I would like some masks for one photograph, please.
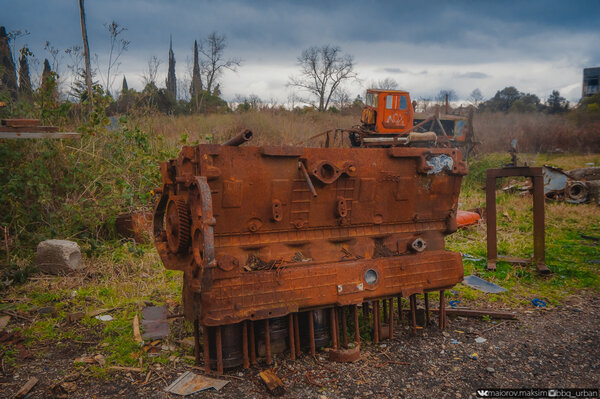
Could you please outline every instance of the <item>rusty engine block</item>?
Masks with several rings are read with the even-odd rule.
[[[356,343],[360,342],[358,306],[373,325],[372,336],[374,341],[393,336],[395,297],[399,314],[402,318],[402,297],[410,299],[413,329],[415,325],[416,295],[440,290],[440,328],[445,324],[443,291],[463,280],[463,268],[460,254],[445,250],[444,236],[456,230],[456,211],[462,177],[468,171],[459,150],[452,148],[304,148],[287,146],[239,147],[253,135],[247,130],[223,145],[207,144],[183,147],[178,159],[161,164],[163,184],[154,219],[154,234],[156,246],[166,269],[183,271],[183,296],[185,316],[195,327],[197,363],[203,359],[207,371],[248,365],[263,356],[271,364],[272,354],[288,350],[294,359],[304,347],[314,354],[317,348],[332,345],[335,350],[347,347],[349,327]]]

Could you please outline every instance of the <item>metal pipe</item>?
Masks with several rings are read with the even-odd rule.
[[[216,330],[216,346],[217,368],[217,372],[219,375],[223,374],[223,363],[222,342],[222,327],[217,325]]]
[[[314,198],[318,196],[316,191],[304,164],[302,161],[298,161],[299,168],[300,168],[303,174],[311,192]]]
[[[416,335],[417,330],[416,317],[416,294],[412,294],[410,297],[410,303],[411,317],[412,335]]]
[[[429,300],[428,294],[429,293],[424,293],[425,312],[425,326],[429,326],[430,322]]]
[[[250,321],[250,356],[251,364],[254,365],[257,363],[256,357],[255,336],[254,321]]]
[[[312,310],[308,312],[309,331],[310,351],[311,355],[314,356],[316,355],[315,341],[314,322],[314,310],[313,312]]]
[[[341,314],[342,335],[342,344],[344,348],[348,348],[347,331],[347,325],[346,310],[345,306],[340,308]]]
[[[268,365],[272,364],[271,342],[270,330],[269,319],[265,319],[265,337],[266,357],[266,362]]]
[[[194,347],[195,363],[197,367],[200,363],[200,329],[199,320],[197,319],[195,320],[194,321]]]
[[[247,129],[238,133],[237,135],[221,144],[223,146],[239,146],[245,143],[253,138],[253,132]]]
[[[378,337],[380,341],[382,338],[381,333],[382,329],[381,316],[381,310],[380,301],[377,301],[377,325]]]
[[[388,318],[389,326],[389,339],[393,339],[394,337],[394,299],[392,296],[389,301],[389,314]]]
[[[294,334],[296,345],[296,356],[300,356],[301,352],[301,348],[299,331],[298,314],[294,312],[293,316],[294,322]]]
[[[378,326],[379,310],[378,301],[373,301],[373,340],[375,344],[379,344],[379,331]]]
[[[384,324],[388,323],[388,319],[387,304],[387,300],[383,299],[385,300],[382,300],[383,316],[383,322]]]
[[[442,331],[446,326],[446,322],[445,305],[444,290],[440,290],[440,299],[439,310],[440,308],[439,315],[439,327]]]
[[[353,314],[354,318],[355,330],[354,335],[356,345],[360,344],[360,329],[358,311],[358,305],[354,305],[353,308]]]
[[[243,359],[243,366],[246,370],[250,366],[248,350],[248,332],[247,321],[244,321],[243,324],[243,331],[242,329],[243,335],[242,339]]]
[[[210,363],[209,342],[209,336],[208,327],[204,326],[203,327],[203,338],[204,360],[205,372],[210,374],[211,370]]]
[[[397,297],[398,305],[398,311],[399,321],[403,321],[403,314],[402,297],[400,296]]]
[[[292,314],[290,313],[288,316],[288,332],[289,338],[290,352],[290,356],[293,361],[296,357],[295,353],[294,324],[294,319]]]
[[[335,307],[330,308],[330,315],[331,333],[332,345],[334,349],[338,349],[338,345],[337,318],[337,312]]]

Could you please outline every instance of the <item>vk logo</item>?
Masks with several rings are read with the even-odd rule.
[[[478,396],[483,397],[487,397],[489,393],[487,390],[478,390],[477,392]]]

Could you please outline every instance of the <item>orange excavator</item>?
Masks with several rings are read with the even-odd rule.
[[[452,115],[447,112],[449,108],[446,104],[446,112],[442,114],[437,106],[434,112],[428,114],[415,112],[416,101],[411,101],[409,91],[370,89],[366,91],[365,104],[361,114],[361,124],[355,126],[350,129],[337,129],[332,132],[348,134],[353,146],[358,147],[418,146],[423,147],[457,147],[462,149],[465,158],[474,146],[473,136],[472,109],[468,110],[468,115]],[[333,131],[329,131],[327,136]]]

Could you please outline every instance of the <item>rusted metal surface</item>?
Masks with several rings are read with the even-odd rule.
[[[539,167],[516,166],[494,169],[487,169],[486,176],[487,246],[488,270],[495,270],[498,258],[497,243],[496,200],[496,179],[503,177],[512,177],[516,176],[531,177],[533,186],[533,208],[534,230],[534,255],[532,260],[524,260],[524,262],[530,263],[534,263],[540,273],[549,273],[550,271],[545,264],[545,213],[544,204],[545,200],[544,189],[544,177],[542,169]]]
[[[352,348],[345,348],[330,350],[329,353],[329,360],[336,362],[354,362],[360,359],[360,346],[358,345]]]
[[[183,294],[185,317],[203,328],[205,368],[221,371],[232,366],[253,364],[263,355],[269,364],[279,342],[297,356],[304,347],[314,354],[318,348],[331,345],[335,348],[348,345],[348,322],[354,322],[354,341],[359,343],[358,306],[362,304],[364,314],[373,320],[373,339],[394,335],[394,297],[415,298],[415,294],[448,289],[464,279],[460,254],[445,250],[444,236],[457,230],[456,213],[461,180],[467,169],[459,150],[452,148],[361,148],[239,147],[207,144],[183,147],[179,157],[161,165],[163,184],[154,217],[155,244],[166,268],[183,271]],[[375,309],[371,316],[366,308],[369,301]],[[200,346],[200,330],[198,326],[195,345]],[[231,144],[240,145],[244,140],[236,139]],[[348,318],[346,312],[351,310],[353,317]]]

